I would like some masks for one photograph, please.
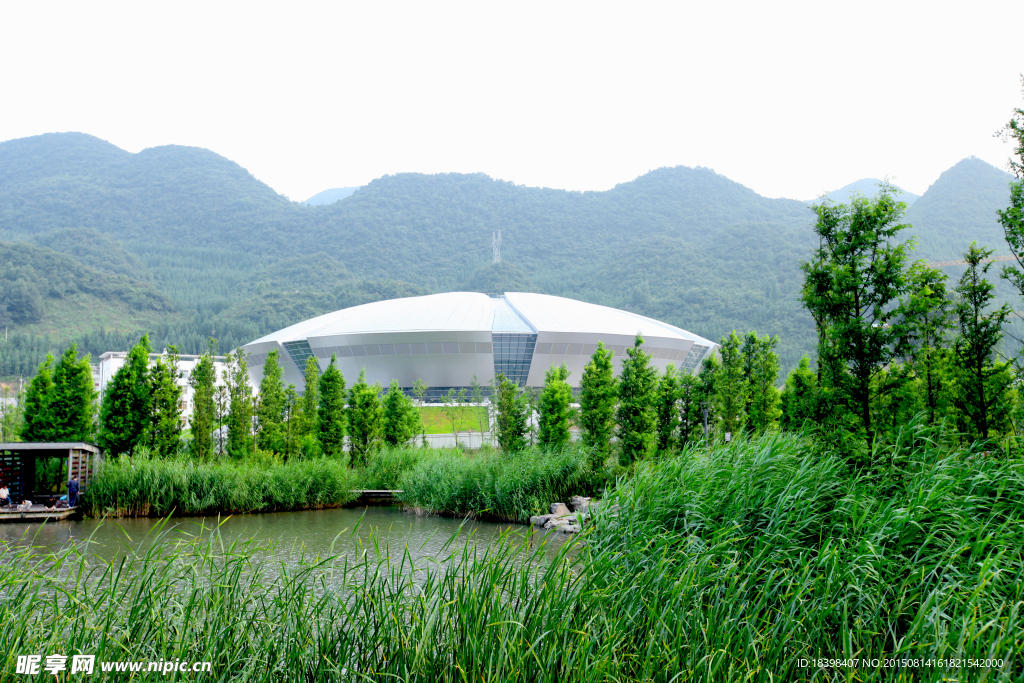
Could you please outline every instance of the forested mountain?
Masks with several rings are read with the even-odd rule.
[[[338,203],[308,206],[288,201],[232,162],[204,149],[170,146],[130,154],[89,135],[66,132],[0,143],[0,240],[49,247],[86,268],[115,275],[169,297],[154,344],[179,343],[187,353],[201,350],[206,336],[217,336],[226,349],[309,316],[376,299],[438,291],[537,291],[626,308],[665,320],[714,340],[733,329],[781,335],[783,365],[793,366],[803,352],[813,351],[814,327],[797,300],[802,277],[798,265],[815,243],[809,202],[765,198],[707,168],[662,168],[604,192],[578,192],[518,186],[479,174],[400,174],[378,178]],[[923,253],[934,259],[954,259],[972,239],[1003,248],[993,233],[995,207],[1005,205],[1007,174],[969,158],[946,172],[908,212]],[[89,345],[123,345],[139,331],[123,318],[100,324],[91,317]],[[491,265],[491,233],[502,230],[502,264]]]
[[[930,260],[955,260],[975,240],[1002,254],[1008,253],[1002,226],[998,223],[997,210],[1007,208],[1009,201],[1009,186],[1012,176],[975,157],[968,157],[942,173],[921,198],[907,212],[906,220],[913,225],[913,233],[919,240],[918,253]]]

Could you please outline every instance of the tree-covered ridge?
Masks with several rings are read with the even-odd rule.
[[[808,202],[767,198],[707,168],[662,168],[603,192],[579,192],[519,186],[480,174],[396,174],[376,179],[340,203],[308,207],[287,200],[234,163],[206,150],[171,145],[131,154],[89,135],[66,132],[0,143],[0,239],[34,242],[76,256],[87,266],[150,282],[184,313],[162,320],[170,339],[188,353],[202,351],[204,335],[214,334],[225,344],[238,344],[339,304],[393,292],[399,295],[457,290],[536,291],[629,309],[715,339],[734,326],[779,336],[782,367],[794,367],[802,353],[814,350],[813,324],[799,305],[799,263],[815,245]],[[967,159],[945,173],[908,212],[907,221],[921,244],[914,258],[955,259],[970,242],[1002,244],[994,209],[1004,206],[1008,176],[979,160]],[[502,230],[502,265],[491,266],[491,235]],[[159,324],[147,326],[158,343]]]
[[[914,227],[910,232],[918,238],[917,252],[921,257],[936,261],[957,259],[974,241],[998,249],[997,253],[1006,253],[1003,230],[998,221],[997,211],[1006,207],[1009,201],[1012,176],[975,157],[968,157],[942,173],[928,190],[907,212],[906,220]]]
[[[98,299],[97,305],[115,304],[137,311],[173,312],[177,309],[172,302],[148,283],[110,269],[99,269],[85,265],[75,256],[24,243],[0,243],[0,281],[5,285],[0,292],[0,324],[24,326],[42,322],[48,308],[56,302],[79,294]]]

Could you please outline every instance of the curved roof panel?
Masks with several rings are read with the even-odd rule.
[[[252,343],[271,341],[290,341],[295,339],[359,333],[414,331],[490,331],[494,317],[494,304],[486,294],[468,292],[452,292],[424,296],[393,299],[355,306],[305,321],[266,336]]]
[[[622,310],[560,297],[542,294],[510,292],[505,295],[509,303],[539,331],[554,332],[570,332],[625,335],[632,336],[638,332],[645,336],[676,338],[689,341],[702,341],[701,337],[665,323]]]

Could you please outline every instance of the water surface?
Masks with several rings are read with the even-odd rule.
[[[526,525],[478,522],[447,518],[418,516],[395,506],[235,515],[228,517],[181,517],[168,520],[144,518],[93,519],[40,523],[0,523],[0,542],[34,546],[55,552],[74,542],[101,559],[110,560],[145,549],[158,533],[165,530],[170,538],[190,539],[198,535],[207,537],[218,524],[224,544],[254,538],[262,544],[274,543],[268,554],[273,561],[295,566],[301,558],[325,557],[331,554],[351,555],[369,549],[389,547],[391,557],[397,559],[407,546],[413,560],[444,557],[452,551],[444,547],[457,534],[459,547],[466,541],[482,546],[492,543],[504,532],[509,531],[516,542],[535,543],[543,539]],[[551,534],[546,555],[554,554],[567,537],[563,535]]]

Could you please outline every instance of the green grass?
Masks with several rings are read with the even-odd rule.
[[[495,453],[463,454],[456,450],[439,452],[433,457],[421,460],[401,477],[402,500],[408,504],[435,513],[477,517],[506,521],[527,522],[530,516],[547,511],[551,502],[568,500],[571,495],[587,493],[591,479],[587,469],[587,451],[579,447],[570,447],[559,453],[548,453],[536,448],[513,454]]]
[[[776,435],[640,464],[631,480],[622,482],[583,533],[581,549],[565,548],[552,559],[544,547],[509,535],[485,548],[453,542],[434,560],[413,561],[406,551],[373,542],[365,551],[271,570],[252,541],[224,546],[217,530],[182,546],[159,538],[123,564],[99,565],[73,548],[45,558],[9,546],[0,556],[0,641],[7,644],[0,680],[12,680],[16,653],[90,652],[100,660],[212,660],[217,681],[489,681],[583,683],[602,681],[1019,681],[1024,634],[1024,465],[942,443],[936,433],[911,424],[896,444],[878,450],[879,471],[851,472],[843,461],[801,436]],[[810,657],[876,659],[878,663],[843,669],[800,665]],[[999,667],[970,667],[970,661],[995,658]],[[960,667],[921,664],[928,660],[957,660]],[[885,668],[889,658],[912,663]]]
[[[486,407],[462,406],[455,408],[458,431],[463,432],[470,431],[481,432],[481,426],[487,431],[488,418]],[[444,408],[430,406],[418,408],[427,434],[451,434],[453,430],[452,423],[445,415]]]
[[[342,461],[325,458],[291,461],[286,464],[258,461],[197,463],[185,460],[166,460],[135,458],[121,458],[105,462],[99,475],[90,485],[84,498],[87,513],[96,516],[165,516],[173,513],[190,515],[306,509],[340,506],[354,498],[355,475]]]

